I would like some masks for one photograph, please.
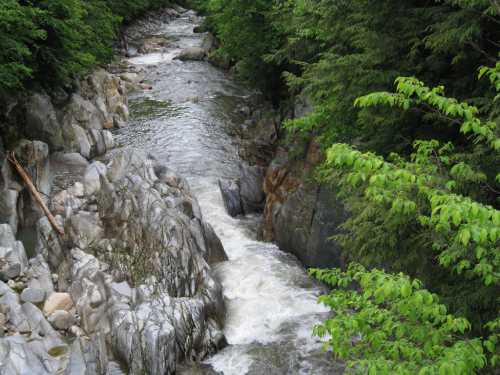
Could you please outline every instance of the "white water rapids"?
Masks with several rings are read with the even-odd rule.
[[[320,340],[312,337],[312,326],[328,315],[327,309],[316,301],[322,291],[295,259],[272,244],[256,241],[254,232],[260,217],[232,218],[225,211],[217,183],[219,179],[237,179],[239,170],[238,141],[231,135],[243,120],[237,110],[259,95],[236,83],[224,73],[205,62],[183,62],[172,59],[182,48],[201,45],[203,36],[192,31],[197,19],[192,12],[187,12],[182,17],[158,26],[154,33],[174,40],[174,46],[164,53],[154,53],[131,58],[129,62],[143,68],[153,90],[133,94],[130,98],[132,120],[129,126],[116,132],[117,141],[124,147],[132,147],[151,153],[187,178],[200,203],[204,217],[214,228],[223,243],[229,260],[216,266],[215,271],[223,285],[227,309],[225,333],[229,346],[205,361],[212,369],[205,373],[221,373],[225,375],[262,374],[328,374],[341,373],[341,366],[335,363],[330,354],[322,352]]]

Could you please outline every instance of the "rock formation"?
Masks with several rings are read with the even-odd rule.
[[[221,285],[212,276],[210,265],[226,259],[222,246],[209,224],[203,221],[197,201],[190,193],[187,182],[165,166],[140,154],[119,152],[110,157],[106,164],[95,162],[88,166],[83,183],[78,182],[57,194],[51,203],[58,220],[65,229],[65,236],[60,239],[45,217],[38,222],[36,256],[28,261],[22,243],[16,241],[9,224],[0,225],[0,326],[5,332],[0,341],[0,373],[7,375],[21,373],[51,374],[57,372],[72,374],[104,374],[111,370],[120,374],[118,363],[126,367],[130,374],[173,374],[179,361],[201,359],[225,343],[221,328],[224,312]],[[18,355],[10,354],[14,350]]]

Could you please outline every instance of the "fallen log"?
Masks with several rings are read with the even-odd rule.
[[[59,233],[59,235],[63,236],[64,232],[57,222],[55,218],[50,211],[46,205],[37,189],[33,183],[32,180],[28,174],[17,160],[14,152],[12,150],[7,156],[7,160],[12,164],[26,185],[28,189],[32,195],[47,217],[51,225],[55,231]]]

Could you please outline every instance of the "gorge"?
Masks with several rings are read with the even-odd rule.
[[[258,212],[264,205],[263,183],[265,170],[262,160],[253,165],[239,156],[252,146],[243,144],[241,123],[267,130],[277,116],[258,92],[232,80],[226,73],[203,60],[213,42],[209,34],[192,32],[203,21],[193,11],[165,9],[133,24],[127,31],[130,57],[111,67],[111,73],[99,71],[83,81],[78,93],[61,105],[46,94],[35,94],[26,102],[26,134],[38,134],[38,140],[21,142],[16,152],[34,177],[36,185],[65,232],[61,239],[19,181],[5,159],[3,165],[2,215],[9,224],[2,226],[2,249],[6,249],[0,306],[7,329],[0,341],[0,366],[2,374],[117,374],[123,372],[133,374],[264,374],[329,374],[342,372],[342,364],[331,361],[311,333],[313,325],[330,314],[316,299],[325,289],[307,275],[301,263],[271,243],[259,241],[262,221]],[[247,216],[229,217],[218,186],[241,181]],[[68,301],[51,309],[49,302],[59,297]],[[12,105],[12,118],[25,103]],[[269,147],[277,139],[271,134],[265,139]],[[13,238],[17,229],[24,245]],[[33,301],[25,295],[41,294]],[[97,157],[89,164],[84,158]]]

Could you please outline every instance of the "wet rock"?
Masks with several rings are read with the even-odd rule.
[[[50,294],[44,304],[43,311],[46,316],[50,316],[53,312],[57,310],[61,310],[68,311],[72,309],[74,305],[69,293],[56,293],[58,292]]]
[[[204,37],[203,39],[201,48],[204,50],[206,55],[207,55],[213,52],[217,47],[217,41],[214,35],[210,33],[207,33]]]
[[[265,170],[263,167],[255,166],[249,166],[243,163],[240,167],[241,176],[240,179],[240,193],[243,209],[246,214],[256,212],[261,212],[265,204],[265,195],[263,190],[263,186]]]
[[[173,58],[175,59],[183,61],[197,61],[204,60],[208,52],[204,49],[199,47],[191,47],[183,50],[176,56]]]
[[[235,181],[219,181],[219,186],[222,196],[225,208],[229,215],[234,217],[238,215],[243,214],[244,212],[241,200],[239,183]]]
[[[34,304],[38,304],[43,302],[45,300],[45,296],[46,294],[44,290],[36,288],[32,288],[28,287],[29,288],[24,289],[20,297],[23,302],[29,302]]]
[[[159,36],[153,36],[155,37],[151,37],[144,40],[142,45],[139,49],[138,52],[142,54],[146,54],[160,51],[164,50],[164,48],[169,46],[171,42],[167,39],[163,37]]]
[[[202,224],[206,243],[206,247],[208,250],[208,255],[206,259],[209,264],[212,265],[228,260],[228,258],[221,241],[210,224],[203,222]]]
[[[137,84],[141,83],[144,79],[144,75],[138,73],[132,72],[125,72],[120,75],[120,78],[126,82],[132,83],[133,84]]]

